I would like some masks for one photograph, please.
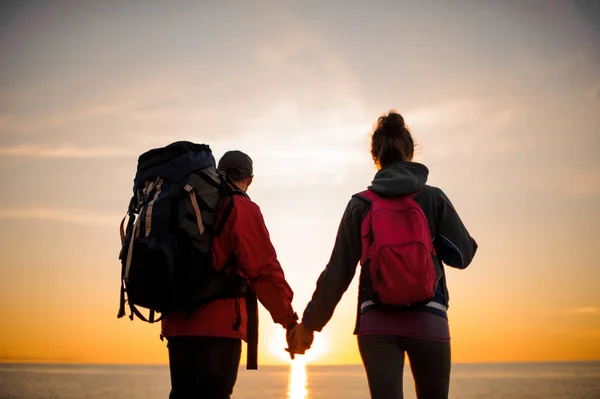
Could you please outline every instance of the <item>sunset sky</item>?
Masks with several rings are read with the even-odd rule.
[[[424,1],[101,1],[0,1],[0,232],[0,361],[127,363],[168,363],[166,345],[159,340],[160,326],[117,318],[120,266],[118,225],[128,205],[138,154],[180,139],[210,144],[216,158],[232,148],[247,152],[255,161],[255,180],[248,193],[261,208],[285,274],[295,293],[294,307],[302,312],[328,259],[343,210],[351,195],[367,186],[376,172],[368,153],[368,132],[378,116],[392,108],[403,114],[419,146],[417,160],[430,167],[430,184],[441,187],[451,199],[480,247],[472,265],[465,271],[448,270],[451,304],[449,312],[454,362],[534,361],[600,359],[600,261],[597,253],[600,207],[600,7],[590,0]],[[323,332],[318,334],[313,363],[336,364],[361,362],[353,330],[357,291],[356,278]],[[282,363],[283,329],[274,325],[263,307],[260,316],[260,364]]]

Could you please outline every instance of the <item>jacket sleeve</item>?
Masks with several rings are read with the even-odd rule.
[[[241,270],[249,280],[250,285],[263,305],[270,313],[274,322],[287,327],[297,318],[292,307],[293,292],[287,282],[273,246],[261,212],[258,206],[250,201],[239,201],[235,203],[237,209],[235,221],[231,230],[231,240],[234,252]]]
[[[357,265],[361,256],[361,226],[367,206],[361,206],[362,200],[352,199],[349,203],[343,215],[338,231],[334,247],[329,262],[317,281],[316,288],[311,299],[304,312],[302,321],[305,326],[314,331],[321,331],[333,315],[335,308],[350,284],[355,274]]]
[[[438,189],[438,208],[437,231],[434,241],[436,252],[439,258],[446,264],[454,268],[464,269],[470,264],[477,250],[478,246],[474,239],[470,235],[454,207],[446,195],[442,191]]]

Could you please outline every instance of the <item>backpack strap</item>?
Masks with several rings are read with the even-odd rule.
[[[246,307],[247,319],[247,353],[246,370],[258,370],[258,336],[259,332],[258,311],[258,307],[257,296],[247,283],[246,284],[245,295],[244,295]],[[218,272],[220,274],[235,273],[237,266],[237,261],[235,256],[232,253],[228,261]],[[241,325],[241,316],[239,302],[239,298],[234,298],[236,302],[236,308],[238,315],[233,326],[234,331],[238,331]]]
[[[188,184],[184,187],[185,191],[188,193],[193,208],[196,216],[196,220],[198,228],[200,234],[201,236],[204,232],[204,227],[201,213],[197,200],[196,193],[192,186]]]
[[[230,198],[230,199],[223,209],[221,210],[217,223],[215,227],[215,231],[214,235],[218,237],[221,233],[224,227],[224,225],[228,218],[230,216],[234,206],[234,199],[232,194]]]
[[[353,195],[353,197],[356,197],[366,201],[370,203],[374,201],[374,200],[378,200],[380,197],[372,191],[368,189]]]
[[[127,214],[120,224],[120,231],[122,243],[120,258],[122,258],[126,250],[126,261],[122,263],[121,278],[120,303],[117,318],[122,318],[125,314],[125,288],[124,283],[129,279],[129,272],[133,251],[133,243],[140,228],[140,223],[141,217],[135,218],[135,208],[137,203],[136,199],[139,200],[139,190],[136,197],[135,195],[131,198]],[[130,318],[132,321],[134,314],[146,322],[153,323],[162,319],[162,314],[159,319],[154,320],[154,311],[150,312],[149,318],[144,317],[133,304],[127,301],[131,311]],[[161,182],[158,176],[155,181],[149,184],[145,190],[145,193],[149,193]],[[126,231],[123,229],[125,218],[129,217]],[[142,209],[138,210],[141,215]],[[142,208],[147,205],[143,203]]]
[[[129,306],[131,311],[130,317],[129,315],[130,320],[134,320],[134,315],[136,316],[143,321],[149,323],[154,323],[158,322],[162,320],[164,316],[164,314],[160,314],[162,315],[157,319],[155,319],[155,311],[150,309],[149,316],[147,319],[139,310],[136,306],[129,302]]]
[[[354,197],[356,197],[360,198],[369,202],[380,199],[381,197],[372,191],[370,190],[365,190],[361,192],[354,195]],[[425,186],[412,193],[407,194],[407,196],[411,196],[414,200],[418,195],[422,193],[426,186]]]
[[[245,297],[247,316],[247,361],[246,370],[257,370],[258,368],[257,360],[258,356],[258,313],[257,296],[250,288]]]
[[[127,213],[120,223],[120,231],[122,246],[119,258],[122,259],[122,258],[127,247],[127,239],[132,240],[134,226],[135,216],[134,214],[137,201],[135,200],[140,196],[138,191],[138,196],[134,195],[131,199],[129,204]],[[121,275],[120,303],[117,318],[122,318],[125,314],[125,293],[124,280],[125,264],[123,261],[122,266]],[[128,218],[126,230],[124,228],[124,222]]]
[[[129,238],[128,248],[126,261],[125,268],[123,275],[123,280],[127,281],[129,277],[129,271],[131,263],[133,251],[133,243],[136,237],[139,233],[141,216],[135,220],[133,227],[131,236]],[[144,197],[153,190],[160,181],[160,177],[157,177],[155,181],[149,184],[144,193]],[[140,215],[142,214],[142,209],[148,204],[144,201],[142,207],[139,211]]]
[[[360,262],[361,266],[364,266],[369,258],[369,251],[372,241],[371,218],[371,213],[372,205],[371,208],[367,213],[361,225],[361,257]],[[371,204],[375,201],[379,200],[381,198],[379,196],[370,190],[365,190],[358,193],[353,196]]]
[[[214,235],[219,236],[223,229],[224,225],[231,213],[233,209],[234,205],[234,195],[241,195],[249,198],[247,194],[243,191],[237,187],[231,179],[225,175],[220,173],[221,181],[221,189],[222,195],[230,197],[230,199],[223,209],[218,212],[220,214],[215,227],[215,231]]]
[[[123,279],[121,278],[120,298],[119,310],[118,311],[117,318],[121,318],[126,315],[125,314],[125,289]]]

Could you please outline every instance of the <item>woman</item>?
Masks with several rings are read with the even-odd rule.
[[[316,289],[304,313],[302,322],[291,335],[301,354],[310,344],[314,331],[321,331],[332,315],[337,304],[353,279],[357,264],[361,258],[361,232],[366,216],[371,223],[370,209],[373,203],[367,197],[390,199],[399,202],[408,195],[414,198],[416,208],[420,208],[426,219],[421,219],[426,232],[431,234],[433,245],[422,266],[431,265],[431,294],[426,300],[413,306],[391,306],[383,304],[383,297],[376,291],[371,277],[369,256],[363,257],[359,285],[358,312],[355,331],[361,356],[367,376],[372,399],[390,399],[403,398],[402,378],[405,352],[409,358],[418,399],[448,398],[451,363],[450,337],[447,314],[449,296],[442,262],[449,266],[462,269],[469,265],[477,249],[477,244],[471,237],[448,198],[439,188],[426,185],[428,170],[424,165],[413,162],[414,142],[402,116],[392,111],[378,119],[371,139],[371,153],[378,170],[369,189],[370,196],[356,195],[349,201],[341,222],[330,261],[318,280]]]

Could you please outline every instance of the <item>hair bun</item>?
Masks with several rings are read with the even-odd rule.
[[[404,124],[404,118],[400,114],[395,111],[390,111],[388,114],[379,118],[378,128],[382,131],[383,134],[388,134],[395,135],[402,134],[406,131],[406,127]]]
[[[381,128],[385,131],[392,133],[397,133],[401,132],[405,130],[405,124],[404,119],[401,115],[394,111],[390,111],[388,115],[381,119]]]

